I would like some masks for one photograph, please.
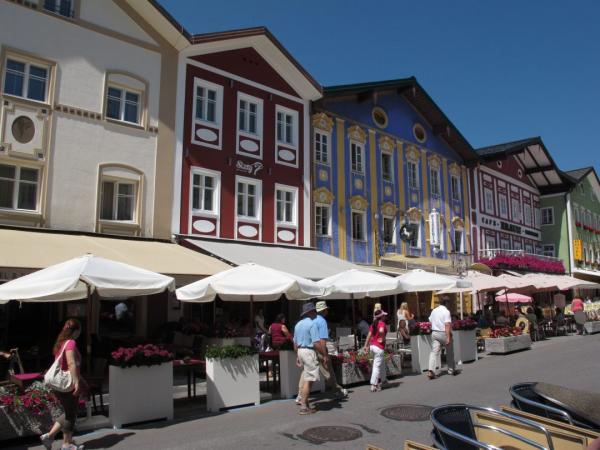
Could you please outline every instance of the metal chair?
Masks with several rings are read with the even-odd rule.
[[[596,425],[580,417],[571,411],[569,411],[562,405],[551,402],[545,398],[536,393],[533,388],[536,383],[532,382],[527,382],[511,386],[509,390],[512,398],[511,406],[512,406],[522,411],[531,413],[536,415],[563,422],[580,427],[597,431],[598,429]]]
[[[539,450],[554,450],[551,436],[547,429],[540,424],[489,408],[485,408],[461,404],[453,404],[435,408],[431,414],[431,421],[434,428],[432,432],[435,448],[449,450],[475,450],[479,449],[492,450],[500,450],[500,447],[490,442],[482,442],[477,439],[476,429],[488,430],[510,438]],[[512,432],[493,425],[475,423],[470,411],[478,411],[490,413],[516,422],[536,430],[544,434],[547,441],[547,446],[545,446]]]

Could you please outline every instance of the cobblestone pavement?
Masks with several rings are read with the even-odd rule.
[[[299,416],[297,407],[292,400],[273,401],[263,405],[179,422],[150,424],[146,426],[116,431],[105,429],[79,436],[78,441],[86,444],[86,449],[250,449],[315,448],[364,449],[369,443],[387,450],[402,448],[405,438],[431,444],[429,421],[398,421],[381,415],[381,411],[389,407],[405,404],[433,406],[448,403],[465,403],[488,406],[498,406],[509,402],[508,386],[517,382],[528,381],[543,381],[573,388],[600,392],[600,335],[559,337],[535,343],[533,349],[505,356],[487,356],[476,362],[464,365],[462,373],[456,377],[444,376],[431,382],[423,375],[408,375],[393,381],[390,388],[378,393],[370,393],[368,385],[354,388],[347,400],[339,401],[324,397],[317,401],[318,413],[307,416]],[[352,441],[322,442],[323,437],[334,439],[353,437]],[[335,428],[310,430],[321,425]],[[16,448],[43,448],[38,446],[21,446]]]

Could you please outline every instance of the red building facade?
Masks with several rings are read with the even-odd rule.
[[[179,201],[179,233],[184,235],[302,246],[310,246],[310,187],[309,116],[310,101],[320,97],[320,87],[289,55],[265,28],[192,37],[193,45],[182,54],[180,64],[184,74],[183,113],[181,139],[179,181],[181,195]]]

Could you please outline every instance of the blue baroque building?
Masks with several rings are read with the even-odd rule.
[[[356,263],[408,267],[448,267],[450,251],[470,253],[468,174],[467,167],[478,159],[470,145],[414,78],[324,88],[324,97],[312,106],[313,157],[314,245],[325,252]]]

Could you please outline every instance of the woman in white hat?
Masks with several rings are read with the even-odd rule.
[[[386,339],[386,334],[387,330],[385,321],[387,317],[387,313],[381,309],[377,309],[374,314],[374,319],[365,342],[364,351],[370,350],[374,356],[371,378],[370,382],[371,386],[371,392],[376,392],[381,391],[381,383],[387,383],[386,371],[384,362],[384,354]]]

